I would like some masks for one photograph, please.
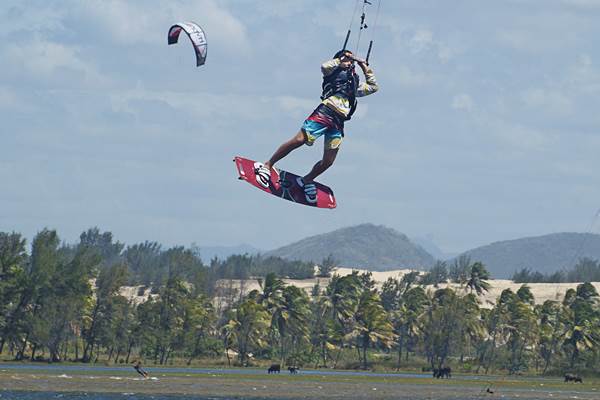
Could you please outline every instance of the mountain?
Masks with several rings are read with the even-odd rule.
[[[579,258],[586,257],[600,260],[600,235],[588,233],[556,233],[534,237],[529,237],[512,240],[497,242],[470,250],[462,254],[469,255],[473,261],[480,261],[484,263],[494,278],[510,278],[515,271],[525,268],[546,273],[550,273],[563,269],[571,269]]]
[[[412,242],[420,246],[430,254],[437,260],[445,260],[450,259],[456,257],[459,253],[447,253],[440,249],[438,245],[433,241],[432,235],[425,235],[427,236],[411,237],[410,239]]]
[[[332,232],[309,237],[266,253],[267,256],[278,256],[286,259],[319,262],[331,254],[340,267],[361,268],[377,271],[381,271],[405,268],[415,268],[424,269],[434,264],[434,258],[421,247],[411,242],[407,236],[387,227],[370,224],[363,224],[336,230]]]
[[[261,251],[249,245],[243,244],[236,246],[201,246],[199,247],[202,260],[207,264],[211,259],[216,258],[223,260],[231,255],[246,254],[252,255],[260,253]]]

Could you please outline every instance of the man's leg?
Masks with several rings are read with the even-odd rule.
[[[281,159],[289,154],[290,152],[304,144],[308,137],[302,129],[290,139],[282,144],[275,152],[270,159],[263,164],[259,162],[255,162],[254,165],[257,182],[265,188],[270,188],[271,170],[274,164]]]
[[[270,169],[277,162],[286,156],[292,151],[300,147],[305,143],[306,139],[306,134],[301,130],[289,140],[283,143],[275,152],[269,160],[264,163],[264,166]]]
[[[322,160],[318,161],[313,167],[311,171],[306,175],[303,178],[304,183],[311,183],[315,178],[321,174],[331,166],[334,162],[338,152],[339,148],[340,147],[332,149],[330,148],[325,148]]]

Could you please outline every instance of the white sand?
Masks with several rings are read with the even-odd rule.
[[[567,289],[574,288],[580,283],[530,283],[529,286],[535,298],[536,304],[540,304],[547,300],[553,300],[562,301]],[[490,280],[490,290],[480,297],[482,307],[491,308],[503,290],[509,288],[515,292],[523,285],[509,280]],[[242,296],[255,289],[260,290],[257,279],[250,279],[243,282],[239,280],[221,280],[216,284],[223,292],[228,288],[243,289]],[[120,294],[137,305],[156,295],[150,295],[149,287],[143,296],[137,296],[140,286],[125,286],[120,289]],[[310,292],[314,285],[319,283],[323,289],[328,283],[330,278],[316,278],[298,280],[292,279],[282,279],[286,284],[293,285]],[[379,287],[390,277],[399,278],[412,270],[406,269],[386,271],[372,271],[372,276]],[[351,274],[354,269],[346,268],[338,268],[335,273],[342,276]],[[458,291],[465,291],[456,284],[440,284],[439,288],[450,287]],[[221,304],[226,301],[227,296],[222,295],[214,301]],[[594,287],[600,292],[600,282],[593,282]],[[367,270],[356,269],[361,274]],[[427,289],[436,290],[432,286]],[[234,298],[240,298],[238,293]]]

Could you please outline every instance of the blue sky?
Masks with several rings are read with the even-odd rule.
[[[166,244],[232,245],[246,243],[267,250],[307,236],[362,222],[384,224],[412,236],[430,236],[444,251],[455,252],[494,241],[560,231],[584,231],[600,204],[600,0],[408,1],[383,0],[378,25],[374,28],[375,7],[367,14],[371,24],[361,42],[374,35],[375,44],[371,61],[382,90],[361,101],[356,115],[346,128],[346,137],[335,165],[319,179],[335,189],[338,210],[317,210],[278,200],[236,180],[233,155],[266,160],[276,147],[297,131],[306,115],[317,105],[321,82],[319,65],[341,46],[354,6],[354,0],[223,1],[8,1],[0,3],[0,183],[0,230],[21,232],[30,238],[43,227],[56,228],[66,241],[75,241],[82,230],[95,226],[112,231],[119,240],[129,243],[152,239]],[[209,41],[207,65],[197,69],[189,42],[167,47],[166,33],[173,22],[194,20],[205,29]],[[299,149],[278,165],[302,174],[321,156],[322,144]]]

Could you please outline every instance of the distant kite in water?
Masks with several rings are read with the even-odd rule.
[[[206,35],[200,26],[193,22],[185,22],[181,23],[177,23],[170,28],[168,34],[168,43],[169,45],[177,43],[180,34],[182,30],[185,32],[190,39],[195,50],[197,66],[201,66],[205,63],[207,55],[207,46]]]

